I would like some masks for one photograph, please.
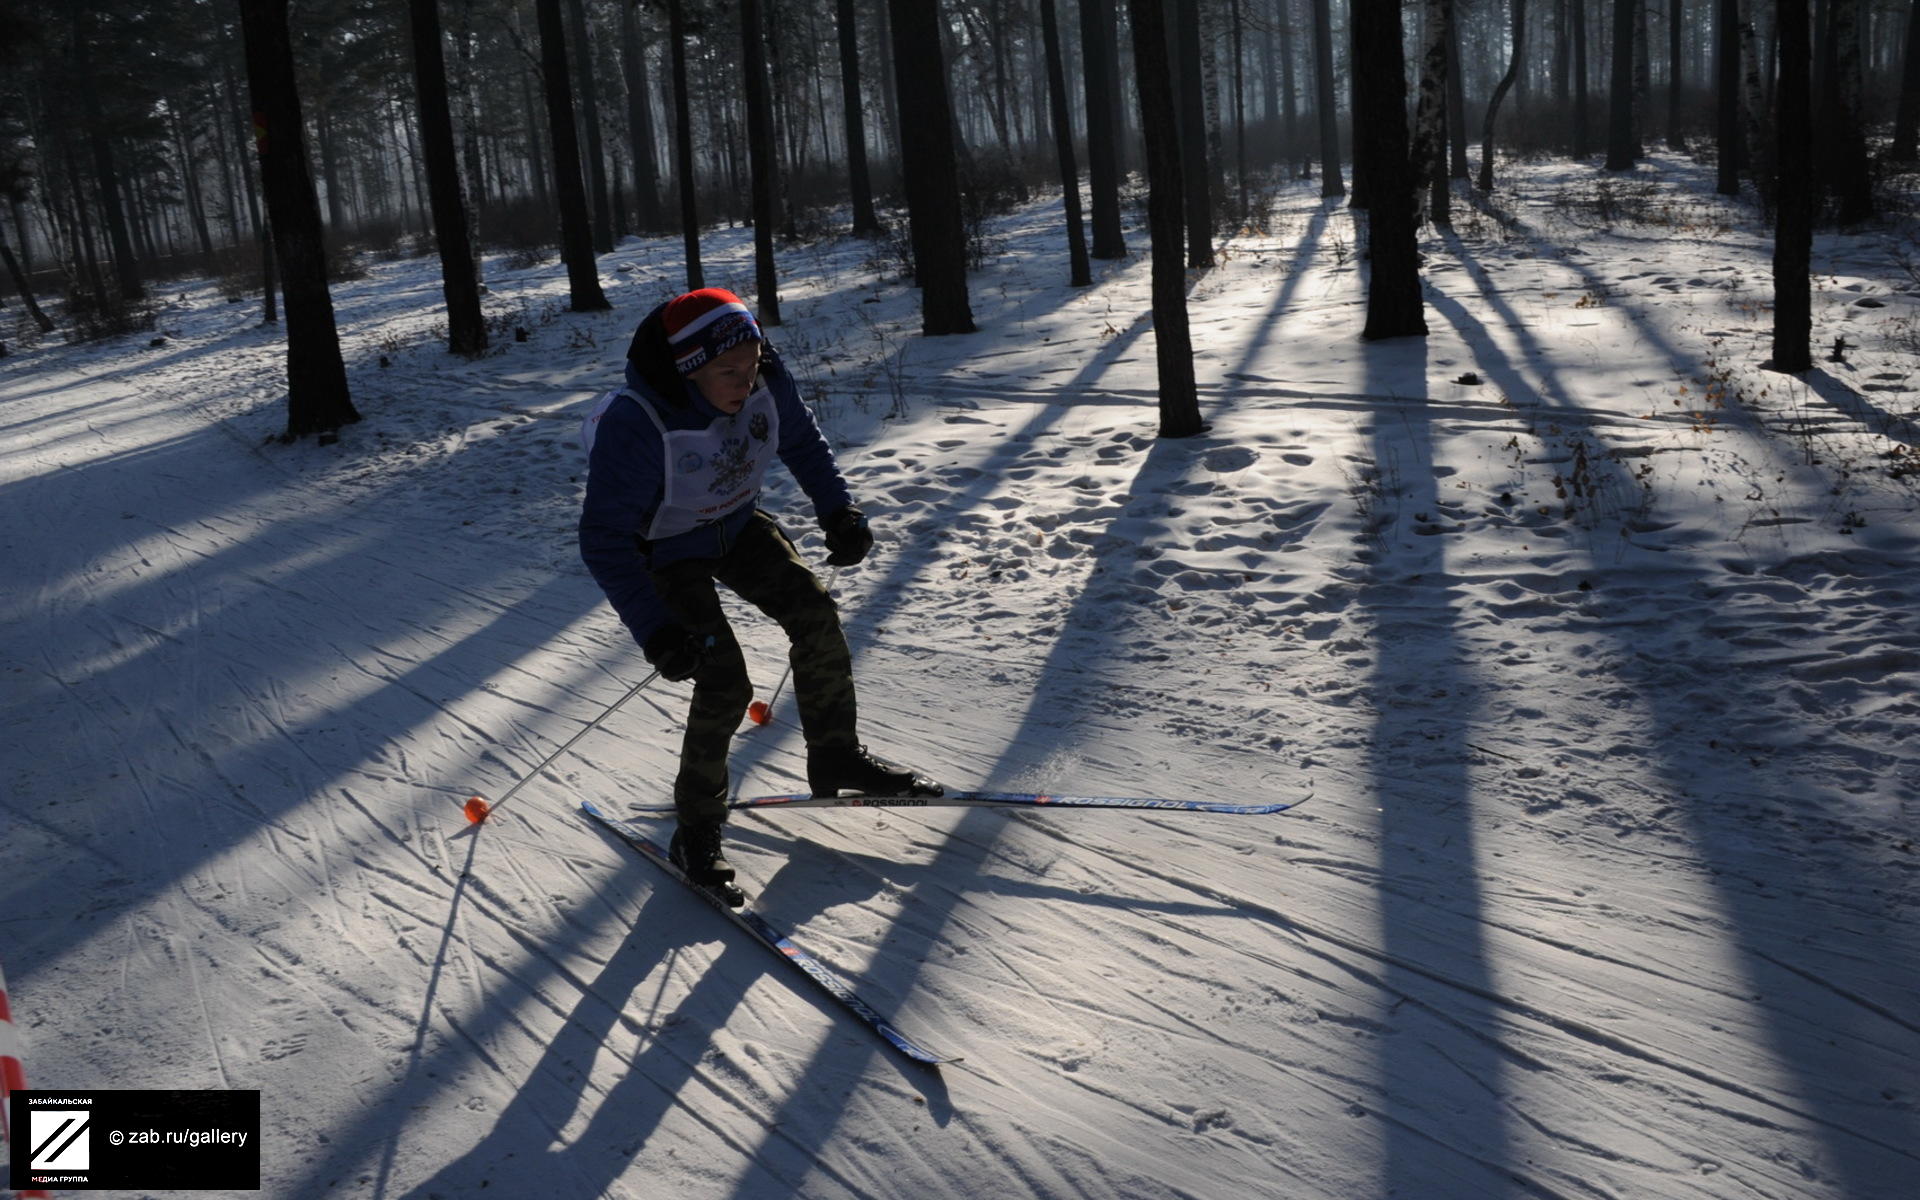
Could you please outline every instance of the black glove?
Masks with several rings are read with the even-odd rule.
[[[850,505],[821,520],[829,555],[825,562],[832,566],[849,566],[861,562],[872,548],[874,540],[865,515],[856,507]]]
[[[643,647],[643,653],[665,679],[676,682],[686,680],[696,674],[705,658],[706,646],[684,627],[677,624],[665,625],[649,637]]]

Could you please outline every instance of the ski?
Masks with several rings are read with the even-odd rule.
[[[1133,797],[1078,796],[1031,793],[960,791],[938,796],[865,796],[818,797],[800,793],[737,798],[729,802],[729,809],[758,810],[777,808],[862,807],[880,808],[961,807],[1121,809],[1186,811],[1246,815],[1271,814],[1291,809],[1303,801],[1262,804],[1242,804]]]
[[[590,802],[581,802],[581,809],[593,820],[615,834],[781,958],[799,970],[905,1057],[922,1064],[935,1065],[960,1062],[959,1058],[939,1055],[906,1037],[829,968],[754,911],[730,907],[721,896],[692,882],[668,857],[667,852],[628,822],[608,816]]]

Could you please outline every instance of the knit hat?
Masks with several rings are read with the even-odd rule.
[[[723,353],[747,342],[763,340],[763,335],[752,313],[736,295],[724,289],[705,288],[680,295],[665,306],[663,321],[677,370],[684,377],[706,365]]]

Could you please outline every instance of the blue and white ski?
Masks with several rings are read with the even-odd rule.
[[[1249,815],[1278,813],[1294,807],[1302,801],[1262,804],[1243,804],[1130,797],[1077,796],[1030,793],[960,791],[938,796],[865,796],[818,797],[797,793],[733,799],[728,807],[738,810],[816,807],[880,807],[903,808],[938,807],[993,807],[1038,809],[1059,808],[1168,810]]]
[[[731,908],[718,894],[693,883],[669,858],[666,851],[628,822],[606,815],[589,802],[581,802],[582,811],[609,830],[707,902],[728,919],[808,977],[901,1054],[917,1062],[932,1065],[960,1062],[959,1058],[938,1055],[901,1034],[886,1018],[859,997],[845,981],[787,936],[751,910]]]

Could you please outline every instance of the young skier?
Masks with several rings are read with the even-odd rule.
[[[716,581],[773,618],[790,638],[794,688],[807,748],[807,777],[814,795],[939,795],[943,789],[925,776],[873,756],[858,739],[850,653],[833,601],[772,517],[757,506],[765,473],[776,455],[806,491],[824,533],[829,565],[852,566],[866,557],[874,539],[795,383],[748,308],[729,291],[707,287],[657,306],[640,324],[628,349],[625,386],[601,396],[582,425],[590,468],[579,534],[583,560],[648,659],[667,680],[695,682],[673,794],[678,823],[669,856],[696,884],[725,889],[730,904],[742,902],[721,846],[729,787],[727,749],[753,696],[741,651],[720,605]]]

